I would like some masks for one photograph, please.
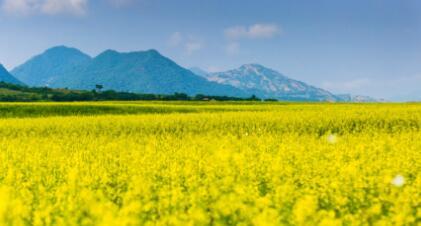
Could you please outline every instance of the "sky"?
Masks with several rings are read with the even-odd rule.
[[[211,0],[0,0],[0,62],[9,70],[51,47],[61,45],[75,47],[94,57],[108,48],[124,52],[155,49],[186,68],[197,67],[213,72],[232,69],[248,63],[257,63],[276,70],[287,76],[328,90],[336,94],[348,93],[392,100],[421,100],[421,1],[416,0]]]

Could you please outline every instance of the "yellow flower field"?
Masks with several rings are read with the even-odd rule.
[[[240,103],[135,102],[129,103],[111,103],[37,104],[0,104],[0,225],[216,225],[420,225],[421,219],[421,105],[413,104],[285,104]]]

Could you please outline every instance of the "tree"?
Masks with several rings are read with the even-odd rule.
[[[96,83],[95,87],[98,92],[99,92],[103,89],[103,85],[97,84]]]
[[[260,101],[260,100],[257,96],[253,94],[248,100],[255,101]]]

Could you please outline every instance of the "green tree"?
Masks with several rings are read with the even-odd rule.
[[[98,92],[101,92],[102,88],[103,90],[103,85],[97,84],[96,83],[95,87]]]

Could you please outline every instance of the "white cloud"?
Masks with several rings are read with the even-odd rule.
[[[255,24],[247,27],[245,26],[238,26],[232,27],[225,29],[224,33],[227,38],[232,40],[236,40],[244,38],[255,39],[265,39],[272,38],[277,36],[281,34],[281,29],[275,24]]]
[[[183,41],[183,39],[184,39],[182,34],[180,33],[182,32],[174,32],[170,37],[168,41],[168,44],[172,47],[176,47],[180,45]]]
[[[87,6],[88,2],[88,0],[46,0],[42,7],[42,11],[45,13],[50,14],[71,13],[70,14],[82,15],[86,13]]]
[[[247,37],[248,33],[247,28],[243,26],[238,26],[234,27],[226,28],[224,32],[226,37],[230,39],[238,39],[243,37]]]
[[[202,49],[203,47],[203,43],[201,41],[193,39],[189,39],[185,44],[185,51],[187,55],[191,55],[196,52]]]
[[[240,51],[240,44],[237,42],[231,42],[227,44],[226,49],[226,53],[229,55],[237,55]]]
[[[47,14],[52,15],[61,14],[82,15],[86,13],[87,8],[88,4],[88,0],[1,0],[1,9],[6,12],[10,14],[22,15],[37,14]]]
[[[168,44],[169,46],[173,48],[181,48],[185,54],[190,56],[191,55],[200,50],[204,47],[204,42],[196,37],[192,35],[187,35],[183,34],[180,32],[175,32],[169,37]]]
[[[26,14],[32,11],[40,6],[38,1],[34,0],[3,0],[1,4],[1,6],[2,10],[9,13],[22,14]]]
[[[250,37],[253,38],[271,38],[279,34],[280,34],[280,30],[277,25],[271,24],[256,24],[250,27],[248,32]]]

